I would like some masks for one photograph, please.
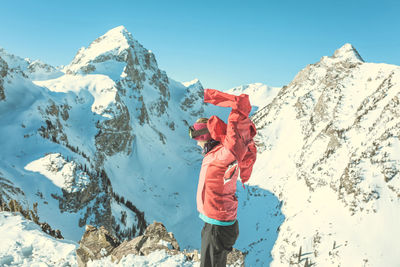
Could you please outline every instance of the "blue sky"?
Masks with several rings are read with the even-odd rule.
[[[350,1],[337,0],[301,1],[288,0],[276,1],[237,0],[223,1],[166,0],[118,1],[89,1],[53,1],[44,0],[30,1],[16,1],[4,0],[1,5],[0,46],[18,56],[41,60],[52,65],[64,65],[70,62],[80,47],[87,46],[95,39],[110,29],[123,24],[144,47],[153,51],[160,67],[173,79],[184,82],[198,77],[205,87],[220,89],[227,89],[243,84],[259,82],[274,86],[281,86],[289,83],[299,71],[308,64],[314,63],[325,55],[332,55],[335,50],[347,42],[352,43],[366,61],[400,65],[400,1],[370,0]]]

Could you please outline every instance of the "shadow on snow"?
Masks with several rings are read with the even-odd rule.
[[[285,218],[281,211],[282,204],[274,194],[257,186],[250,186],[246,185],[244,190],[241,184],[238,183],[237,194],[239,203],[238,212],[239,231],[240,231],[238,239],[234,247],[246,253],[246,266],[269,266],[272,260],[271,252],[276,240],[278,236],[278,230]]]

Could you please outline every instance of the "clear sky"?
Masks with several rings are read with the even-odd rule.
[[[210,0],[134,0],[126,1],[116,0],[110,1],[70,0],[66,1],[46,0],[2,0],[0,8],[0,46],[12,54],[33,59],[39,59],[54,66],[68,64],[73,58],[80,47],[87,46],[95,39],[116,26],[124,25],[143,46],[153,51],[160,67],[172,78],[179,81],[187,81],[198,77],[205,87],[220,89],[227,89],[244,84],[259,82],[274,86],[281,86],[289,83],[299,71],[307,65],[318,61],[324,55],[332,55],[335,50],[347,42],[353,44],[366,62],[381,62],[400,65],[400,0],[374,0],[317,0],[313,1],[277,0],[232,0],[226,1]]]

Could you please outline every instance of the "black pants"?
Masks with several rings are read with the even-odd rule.
[[[205,223],[201,233],[201,267],[226,267],[227,255],[231,250],[239,234],[238,222],[236,221],[233,225],[227,226],[222,226]]]

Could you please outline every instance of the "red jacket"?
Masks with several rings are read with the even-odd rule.
[[[197,192],[197,207],[199,212],[210,218],[222,221],[236,220],[238,203],[235,195],[237,180],[239,173],[243,184],[249,180],[256,157],[257,151],[253,139],[256,134],[256,130],[255,126],[248,117],[251,109],[248,95],[244,94],[236,96],[225,93],[212,89],[206,89],[204,92],[204,102],[223,107],[231,107],[232,110],[228,118],[228,125],[216,116],[212,116],[209,120],[207,126],[213,139],[221,142],[205,155],[203,160],[199,178],[199,182]]]

